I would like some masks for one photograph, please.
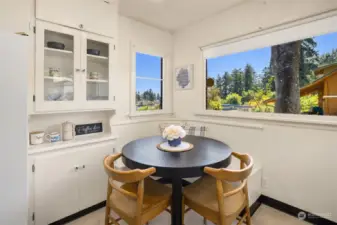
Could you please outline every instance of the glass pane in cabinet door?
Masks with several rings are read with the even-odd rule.
[[[87,40],[87,100],[90,101],[105,100],[109,100],[109,44],[96,41],[92,40]]]
[[[45,33],[44,68],[44,97],[45,101],[74,101],[74,77],[73,73],[74,69],[74,37],[70,35],[60,33],[46,30]]]

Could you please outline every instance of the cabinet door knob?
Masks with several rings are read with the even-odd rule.
[[[78,171],[79,167],[77,166],[74,167],[75,171]]]
[[[81,25],[80,23],[79,28],[83,29],[83,27],[84,27],[82,23]]]
[[[83,165],[82,167],[84,170],[85,166],[85,165]]]
[[[80,69],[76,69],[76,72],[80,72],[81,70]]]
[[[85,72],[86,70],[87,69],[82,69],[82,72]]]

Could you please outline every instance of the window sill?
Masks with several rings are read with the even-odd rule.
[[[129,118],[145,117],[156,116],[173,116],[174,114],[173,112],[159,111],[143,111],[141,112],[136,112],[130,113],[128,114]]]
[[[278,114],[264,113],[237,112],[228,112],[207,110],[203,111],[203,112],[194,114],[197,116],[206,117],[213,117],[234,118],[248,120],[256,120],[272,122],[281,123],[295,124],[302,125],[318,125],[328,127],[337,127],[337,116],[326,116],[304,115]]]

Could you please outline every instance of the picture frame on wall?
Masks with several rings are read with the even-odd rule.
[[[193,88],[193,81],[194,69],[194,65],[192,64],[184,66],[183,66],[176,69],[175,74],[176,91],[177,90],[189,90]]]

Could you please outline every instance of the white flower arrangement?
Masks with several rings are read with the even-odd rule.
[[[186,132],[181,126],[171,125],[167,127],[166,127],[163,132],[163,138],[164,138],[170,141],[175,140],[173,139],[184,138],[186,136]]]

